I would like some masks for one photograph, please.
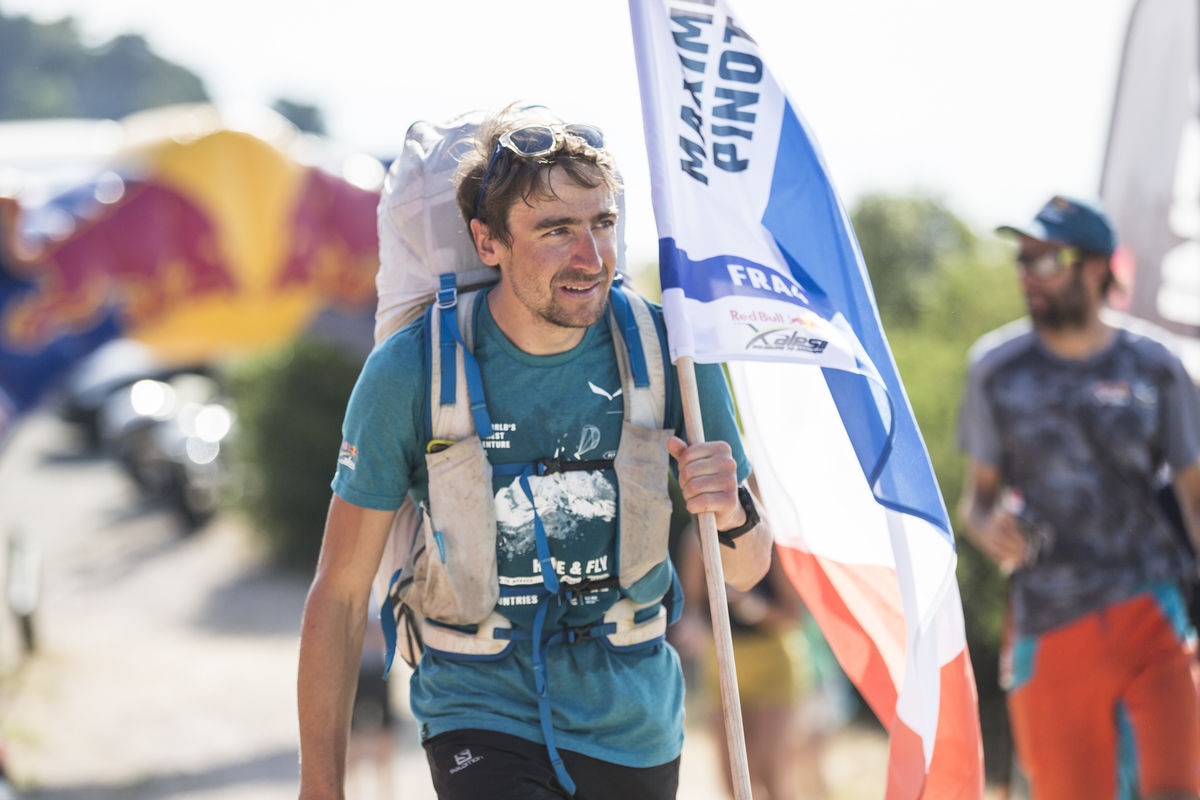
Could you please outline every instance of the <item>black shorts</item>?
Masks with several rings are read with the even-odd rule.
[[[644,768],[625,767],[568,751],[558,750],[565,767],[576,786],[576,794],[569,795],[557,781],[544,745],[506,734],[476,729],[464,729],[441,734],[424,743],[433,783],[439,800],[611,800],[674,800],[678,789],[680,758],[659,766]]]

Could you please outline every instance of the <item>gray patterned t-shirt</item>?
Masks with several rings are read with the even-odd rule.
[[[1041,633],[1132,594],[1146,581],[1178,579],[1186,565],[1186,552],[1157,505],[1155,487],[1164,465],[1178,469],[1200,460],[1200,394],[1177,358],[1156,340],[1121,329],[1110,346],[1086,360],[1064,360],[1045,350],[1027,325],[1008,326],[984,338],[975,346],[959,426],[959,446],[974,459],[999,467],[1005,486],[1023,495],[1026,519],[1037,544],[1035,562],[1012,575],[1011,598],[1017,634]]]

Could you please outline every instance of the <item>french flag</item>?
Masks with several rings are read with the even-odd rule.
[[[887,800],[983,798],[984,774],[976,688],[966,644],[952,530],[930,461],[887,344],[859,247],[806,125],[725,0],[629,0],[660,247],[660,277],[673,361],[727,362],[750,456],[783,563],[846,673],[890,733]]]

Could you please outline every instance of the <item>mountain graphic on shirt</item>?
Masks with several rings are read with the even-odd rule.
[[[617,500],[615,487],[602,471],[571,471],[533,478],[529,481],[542,522],[549,539],[570,540],[591,522],[612,522],[617,513]],[[498,544],[503,556],[510,558],[535,551],[535,531],[533,507],[517,479],[496,493]]]

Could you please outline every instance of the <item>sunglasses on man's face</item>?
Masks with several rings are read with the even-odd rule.
[[[1019,252],[1015,260],[1018,267],[1021,271],[1034,277],[1043,279],[1053,277],[1066,268],[1081,263],[1081,253],[1077,248],[1066,247],[1051,252],[1033,253]]]
[[[569,136],[579,139],[592,148],[600,149],[604,147],[604,136],[600,128],[587,124],[532,124],[513,129],[501,135],[482,176],[476,203],[476,218],[480,217],[481,206],[494,167],[503,150],[507,149],[519,156],[526,158],[538,158],[554,152],[560,145],[564,137]]]

